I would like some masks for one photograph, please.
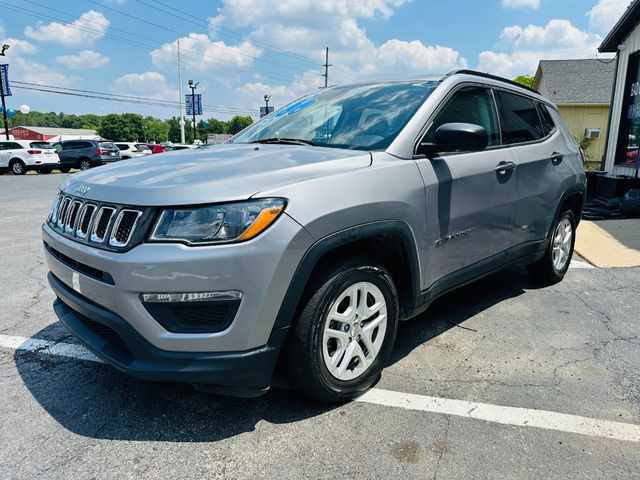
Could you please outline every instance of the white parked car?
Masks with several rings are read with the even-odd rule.
[[[23,175],[29,170],[35,170],[41,173],[51,173],[51,171],[59,166],[59,157],[52,145],[47,142],[41,141],[19,140],[11,140],[9,141],[0,141],[0,172],[10,171],[17,175]]]
[[[119,148],[122,160],[140,157],[153,154],[151,150],[147,145],[143,143],[127,142],[123,142],[114,144]]]

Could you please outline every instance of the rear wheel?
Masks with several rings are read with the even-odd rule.
[[[543,258],[527,267],[529,273],[533,279],[541,283],[550,285],[561,281],[564,277],[569,267],[573,255],[575,240],[575,226],[576,228],[575,216],[571,210],[565,210],[558,218],[554,224],[551,237]]]
[[[352,399],[370,388],[379,378],[393,348],[398,324],[398,302],[396,290],[391,276],[379,265],[366,259],[356,259],[341,264],[329,272],[314,279],[304,298],[301,312],[297,321],[292,328],[287,347],[288,365],[295,383],[303,392],[322,402],[342,402]]]
[[[92,164],[90,160],[85,158],[86,159],[81,159],[79,165],[80,170],[87,170],[92,167]]]
[[[70,167],[59,167],[59,170],[63,173],[68,173],[70,171]]]
[[[20,160],[19,159],[15,159],[10,162],[10,169],[14,175],[24,175],[26,172],[26,167],[24,163]]]

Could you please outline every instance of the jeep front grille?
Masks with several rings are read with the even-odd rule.
[[[148,228],[153,213],[150,208],[125,206],[86,200],[61,193],[53,204],[52,209],[47,219],[48,225],[57,232],[78,242],[109,250],[122,251],[129,249],[142,242],[145,232]]]

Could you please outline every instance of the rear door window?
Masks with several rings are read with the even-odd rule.
[[[514,94],[499,90],[497,91],[502,122],[502,135],[504,144],[510,145],[529,142],[538,140],[545,136],[541,119],[533,99],[520,95]]]
[[[62,144],[62,150],[74,150],[82,148],[81,142],[79,142],[70,141]]]

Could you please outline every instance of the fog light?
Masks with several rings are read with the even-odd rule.
[[[148,293],[142,294],[142,300],[147,303],[170,303],[193,302],[227,301],[232,300],[238,300],[242,299],[242,292],[238,291],[215,291],[213,292],[202,292],[180,293]]]

